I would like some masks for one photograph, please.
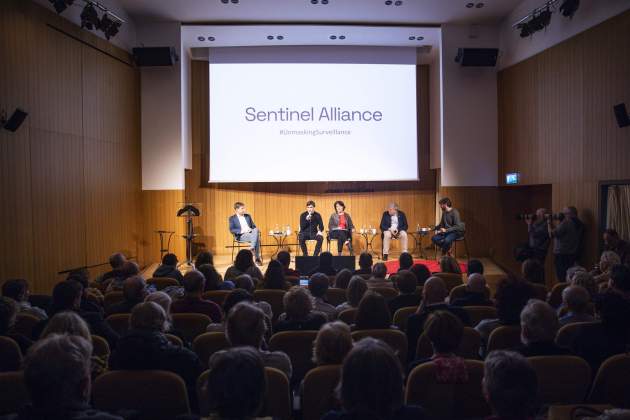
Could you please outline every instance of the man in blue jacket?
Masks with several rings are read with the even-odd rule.
[[[401,252],[407,252],[408,242],[407,229],[408,231],[408,223],[405,214],[398,207],[397,203],[390,203],[388,206],[388,210],[383,213],[380,226],[383,236],[383,260],[387,260],[390,247],[390,243],[392,239],[399,239],[401,244]]]
[[[241,202],[236,202],[234,205],[235,214],[229,217],[229,227],[230,231],[239,242],[251,242],[252,251],[255,256],[256,264],[262,265],[260,250],[259,231],[254,223],[250,214],[246,213],[245,205]]]

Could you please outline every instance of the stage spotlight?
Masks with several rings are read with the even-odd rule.
[[[87,28],[88,30],[92,30],[100,25],[99,17],[93,5],[88,2],[84,8],[80,16],[81,20],[81,28]]]
[[[562,13],[563,16],[571,18],[573,17],[575,13],[578,9],[580,4],[580,0],[565,0],[562,4],[559,9]]]
[[[67,7],[73,4],[74,0],[49,0],[49,1],[53,6],[58,14],[62,13]]]
[[[113,20],[109,17],[107,13],[105,13],[99,22],[98,27],[104,34],[108,40],[117,34],[121,25],[121,22],[117,20]]]
[[[518,25],[517,24],[517,28],[521,30],[520,35],[520,37],[525,38],[533,34],[533,32],[529,24],[529,22],[525,22]]]

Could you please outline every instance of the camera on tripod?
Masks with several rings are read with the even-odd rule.
[[[565,217],[564,213],[548,213],[543,215],[543,220],[548,221],[552,220],[563,221]],[[534,222],[537,218],[536,214],[526,213],[521,213],[523,214],[518,214],[516,217],[517,220],[523,220],[527,221],[528,220]]]

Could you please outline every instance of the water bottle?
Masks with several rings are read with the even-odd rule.
[[[418,224],[417,223],[416,230],[417,233],[420,232],[420,225]]]
[[[290,225],[287,225],[286,228],[286,236],[290,236],[291,234],[291,229]]]

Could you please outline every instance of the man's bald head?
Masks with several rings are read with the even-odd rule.
[[[146,283],[144,279],[140,276],[131,276],[124,281],[123,286],[123,295],[126,301],[134,301],[138,302],[143,301],[147,294],[146,287]]]
[[[433,276],[426,280],[423,290],[423,297],[426,304],[442,303],[448,295],[448,291],[444,282],[441,278]]]
[[[468,278],[467,287],[470,292],[479,293],[485,293],[486,287],[486,282],[485,278],[482,274],[476,273],[472,273]]]
[[[588,291],[584,287],[577,285],[572,285],[564,289],[562,293],[563,302],[570,311],[577,313],[583,313],[587,308],[587,306],[590,301],[590,296]]]

